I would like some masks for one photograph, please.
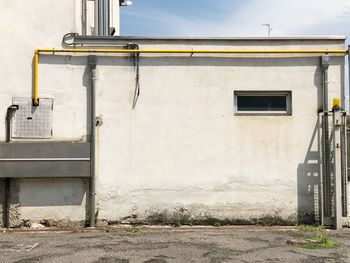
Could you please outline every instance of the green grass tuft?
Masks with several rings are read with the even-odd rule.
[[[297,229],[304,232],[320,232],[325,231],[325,228],[323,226],[315,225],[297,225]]]
[[[340,246],[337,242],[333,241],[330,237],[330,235],[325,229],[323,226],[307,225],[298,225],[297,227],[300,231],[313,233],[314,234],[310,237],[311,236],[305,237],[308,239],[312,239],[318,241],[320,241],[320,243],[311,243],[298,246],[305,249],[331,249],[336,248]]]
[[[174,217],[176,218],[174,218],[170,221],[170,225],[174,227],[180,227],[181,226],[181,222],[180,218]]]
[[[132,233],[134,234],[139,233],[143,231],[138,227],[133,226],[131,230],[131,234]]]
[[[339,247],[339,244],[336,242],[332,240],[330,240],[320,243],[313,243],[302,245],[299,247],[306,249],[331,249]]]

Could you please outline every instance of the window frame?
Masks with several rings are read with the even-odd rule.
[[[292,114],[292,91],[282,90],[273,91],[263,90],[237,90],[233,92],[234,98],[234,108],[233,106],[234,111],[234,115],[239,116],[291,116]],[[285,96],[286,98],[286,111],[242,111],[238,110],[238,97],[241,96]]]

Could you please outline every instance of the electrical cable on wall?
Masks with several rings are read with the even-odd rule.
[[[68,33],[64,35],[62,39],[62,45],[65,46],[75,46],[75,45],[74,41],[72,43],[68,43],[67,41],[74,40],[74,39],[77,35],[78,36],[80,35],[77,33]]]
[[[133,100],[132,109],[135,109],[136,105],[140,95],[140,72],[139,68],[140,60],[140,54],[138,53],[136,54],[134,54],[134,66],[136,70],[135,87]]]

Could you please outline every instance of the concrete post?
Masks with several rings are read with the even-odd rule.
[[[342,187],[341,164],[341,135],[342,115],[339,107],[333,107],[333,134],[334,142],[333,146],[334,154],[334,192],[335,190],[334,197],[335,219],[334,225],[336,230],[342,229]]]

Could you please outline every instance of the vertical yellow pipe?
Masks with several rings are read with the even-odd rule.
[[[39,104],[38,87],[38,75],[39,57],[39,51],[37,50],[35,50],[34,57],[34,73],[33,90],[33,102],[34,106],[38,106]]]

